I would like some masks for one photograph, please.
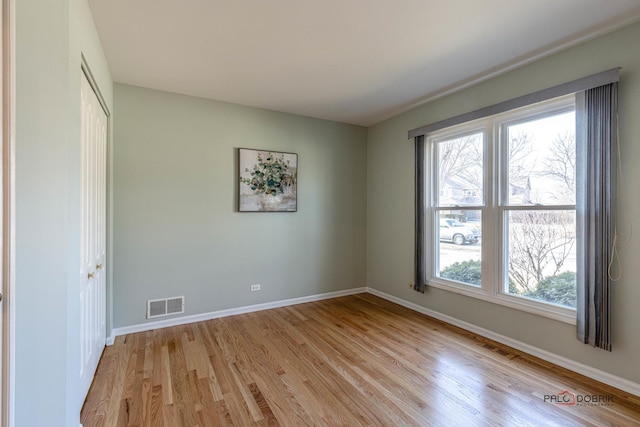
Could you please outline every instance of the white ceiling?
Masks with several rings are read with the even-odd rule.
[[[89,0],[113,78],[117,82],[308,116],[362,125],[370,125],[463,85],[482,79],[575,43],[640,20],[640,0],[252,0]]]

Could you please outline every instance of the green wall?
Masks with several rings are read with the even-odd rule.
[[[640,170],[636,166],[640,158],[640,146],[637,142],[640,127],[640,23],[582,44],[454,94],[419,107],[368,128],[367,161],[367,285],[373,288],[480,327],[635,382],[640,383],[640,371],[637,366],[640,349],[640,313],[636,306],[640,298],[640,287],[636,278],[640,276],[640,264],[636,261],[640,243],[637,238],[620,250],[624,276],[613,288],[613,353],[593,349],[578,342],[574,326],[435,288],[429,288],[425,294],[419,294],[409,289],[408,284],[413,282],[414,256],[414,161],[413,142],[407,139],[407,131],[420,126],[618,66],[622,67],[619,91],[621,152],[624,170],[623,185],[627,189],[620,197],[621,205],[635,229],[640,229],[640,196],[634,189],[634,183],[640,181]],[[620,241],[626,242],[630,227],[622,223]],[[386,171],[392,171],[394,179],[390,181]]]
[[[115,88],[114,142],[114,248],[114,328],[146,323],[146,300],[185,295],[185,316],[365,286],[366,220],[366,128],[118,84]],[[298,211],[294,213],[240,213],[236,211],[237,147],[293,152],[298,153]],[[249,292],[250,284],[262,284],[262,292]]]
[[[79,271],[80,117],[79,112],[80,98],[81,54],[86,57],[110,109],[112,104],[112,84],[110,75],[86,0],[15,1],[16,11],[16,87],[15,184],[16,188],[15,269],[15,293],[13,297],[15,312],[15,426],[78,426],[80,409],[82,404],[79,388]]]

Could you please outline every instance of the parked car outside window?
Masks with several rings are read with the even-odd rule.
[[[441,218],[439,226],[439,237],[440,241],[451,242],[457,245],[468,244],[475,244],[479,242],[481,236],[479,230],[473,226],[464,224],[455,219],[449,218]]]

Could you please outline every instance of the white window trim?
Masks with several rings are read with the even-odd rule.
[[[500,229],[504,227],[504,212],[521,209],[532,210],[553,210],[562,208],[575,209],[575,205],[566,205],[522,206],[506,204],[505,194],[498,194],[500,185],[489,176],[498,176],[506,181],[506,174],[497,174],[506,166],[500,134],[502,127],[536,116],[541,117],[559,114],[575,106],[574,95],[568,95],[563,97],[520,108],[436,131],[426,135],[425,154],[425,177],[426,205],[424,222],[426,242],[434,242],[431,246],[425,248],[427,280],[427,285],[482,300],[574,325],[576,324],[576,310],[561,306],[503,292],[502,280],[496,276],[501,275],[505,267],[505,241]],[[482,286],[475,286],[441,278],[435,274],[437,252],[435,213],[439,210],[444,210],[447,206],[437,206],[439,191],[436,173],[435,142],[450,138],[467,135],[474,133],[483,133],[485,140],[483,151],[484,165],[491,173],[485,172],[483,182],[483,206],[450,207],[456,210],[480,210],[482,218]],[[500,182],[501,189],[507,188],[506,183]]]

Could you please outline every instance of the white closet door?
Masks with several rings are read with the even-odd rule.
[[[82,72],[81,85],[81,192],[81,238],[80,297],[81,315],[80,326],[81,368],[80,372],[82,399],[86,396],[105,345],[106,335],[106,282],[105,278],[106,244],[106,170],[107,116],[85,75]]]

